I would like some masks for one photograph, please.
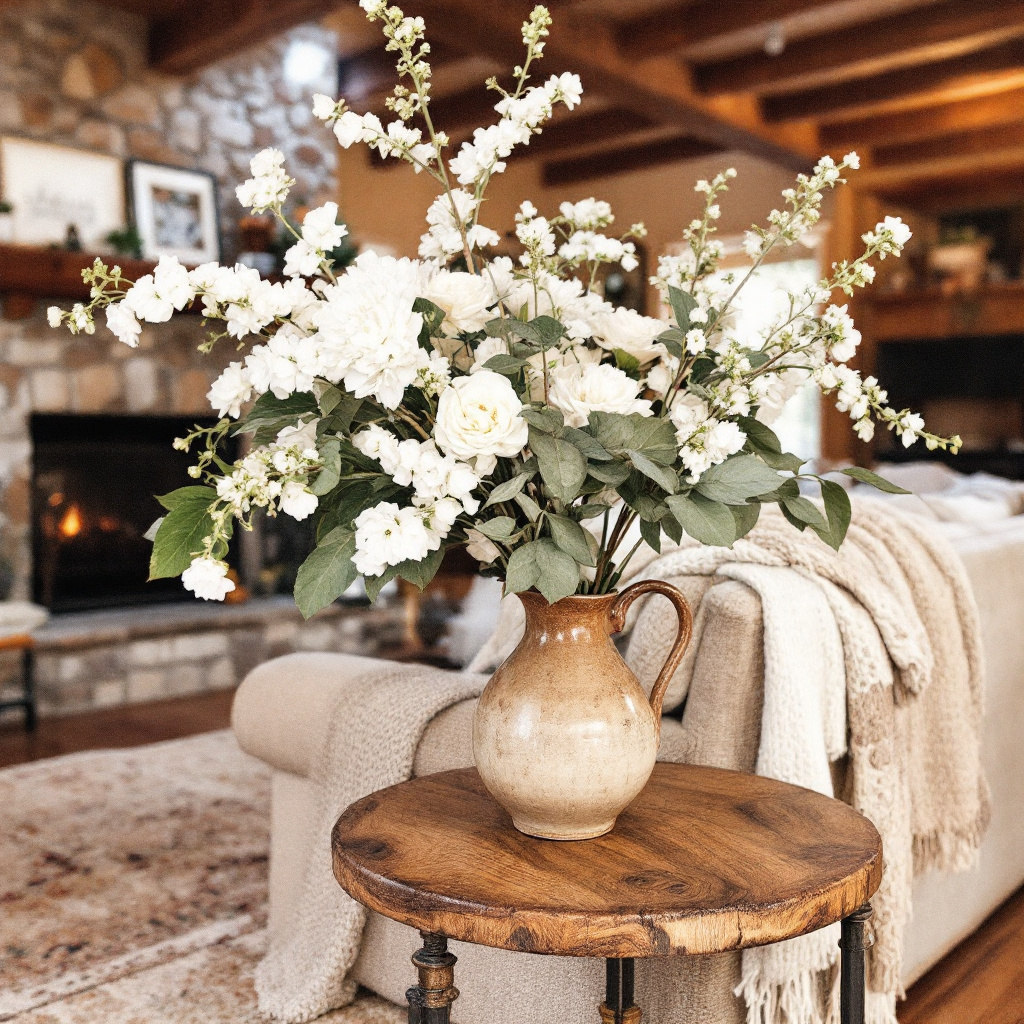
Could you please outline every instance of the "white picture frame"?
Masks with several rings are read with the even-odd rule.
[[[140,237],[143,258],[157,260],[164,256],[176,256],[182,263],[194,265],[221,259],[221,244],[217,200],[217,182],[215,176],[207,172],[138,160],[129,162],[128,173],[133,222]]]
[[[2,136],[0,140],[0,195],[13,206],[13,243],[28,245],[62,245],[67,238],[69,226],[74,226],[83,248],[88,251],[103,250],[107,234],[124,228],[127,218],[122,160],[111,155],[13,136]]]

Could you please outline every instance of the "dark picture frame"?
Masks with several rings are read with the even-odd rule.
[[[141,253],[144,259],[158,259],[164,256],[175,256],[183,263],[192,265],[221,261],[222,251],[219,212],[218,182],[214,174],[202,170],[133,159],[126,166],[127,185],[132,221],[141,241]]]

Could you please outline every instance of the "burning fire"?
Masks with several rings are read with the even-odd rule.
[[[82,530],[82,519],[77,505],[72,504],[65,513],[58,524],[58,530],[61,535],[66,538],[73,538],[79,535]]]

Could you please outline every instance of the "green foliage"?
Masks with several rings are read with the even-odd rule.
[[[709,468],[701,477],[695,488],[706,498],[728,504],[745,504],[747,499],[769,493],[779,487],[784,479],[753,455],[738,455]]]
[[[840,472],[862,483],[868,484],[883,492],[893,494],[907,494],[911,492],[887,480],[871,471],[861,467],[849,467]]]
[[[792,454],[783,453],[778,437],[769,427],[752,417],[740,417],[738,423],[747,436],[744,450],[758,456],[767,465],[773,469],[798,473],[805,462]]]
[[[259,397],[249,412],[232,431],[233,435],[252,434],[254,447],[273,443],[282,428],[296,425],[300,420],[320,414],[320,408],[314,395],[309,392],[297,392],[284,399],[279,399],[270,391]]]
[[[324,537],[299,568],[294,591],[295,601],[304,617],[308,618],[337,599],[357,579],[358,573],[352,561],[355,553],[355,535],[349,526],[339,526]]]
[[[565,552],[550,538],[545,537],[528,543],[514,550],[509,560],[505,588],[507,593],[519,593],[535,588],[551,603],[575,593],[580,581],[579,567],[574,558]]]
[[[672,495],[666,498],[666,502],[672,514],[688,535],[701,543],[720,546],[732,546],[737,536],[737,521],[728,505],[720,501],[713,500],[697,490],[693,490],[686,494]]]
[[[579,564],[592,567],[596,565],[596,559],[590,545],[589,535],[576,521],[564,516],[548,513],[545,518],[553,540],[561,550],[568,554]]]
[[[658,417],[645,417],[639,414],[626,415],[613,413],[592,412],[589,419],[588,432],[610,453],[628,458],[630,452],[638,452],[661,466],[672,466],[678,458],[678,448],[673,425],[669,420]]]
[[[567,504],[576,498],[587,475],[587,461],[579,450],[571,443],[531,427],[529,445],[538,460],[540,472],[545,484],[554,496]]]
[[[475,522],[475,529],[493,541],[505,541],[513,534],[516,525],[515,520],[507,516],[499,516],[489,520]]]
[[[691,295],[674,286],[669,286],[669,299],[678,327],[683,333],[691,328],[690,313],[698,304],[695,298]]]
[[[213,532],[213,522],[210,512],[217,499],[217,493],[213,488],[204,486],[186,486],[159,497],[158,501],[167,511],[156,532],[150,563],[149,580],[178,576],[188,568],[194,556],[202,552],[205,538]]]

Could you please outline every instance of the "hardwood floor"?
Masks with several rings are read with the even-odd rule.
[[[131,747],[198,734],[228,727],[234,690],[226,690],[209,694],[113,708],[57,718],[42,718],[34,735],[25,734],[19,714],[6,714],[0,724],[0,767],[91,749]]]
[[[957,947],[909,990],[907,999],[898,1012],[900,1024],[1024,1024],[1024,889],[1020,889],[983,923],[981,928]]]
[[[1024,1024],[1024,888],[1008,900],[982,926],[910,989],[906,1002],[899,1006],[899,1024]],[[228,727],[233,691],[224,691],[211,694],[109,709],[60,718],[42,720],[34,737],[25,734],[16,715],[6,716],[0,724],[0,767],[90,749],[137,746]]]

